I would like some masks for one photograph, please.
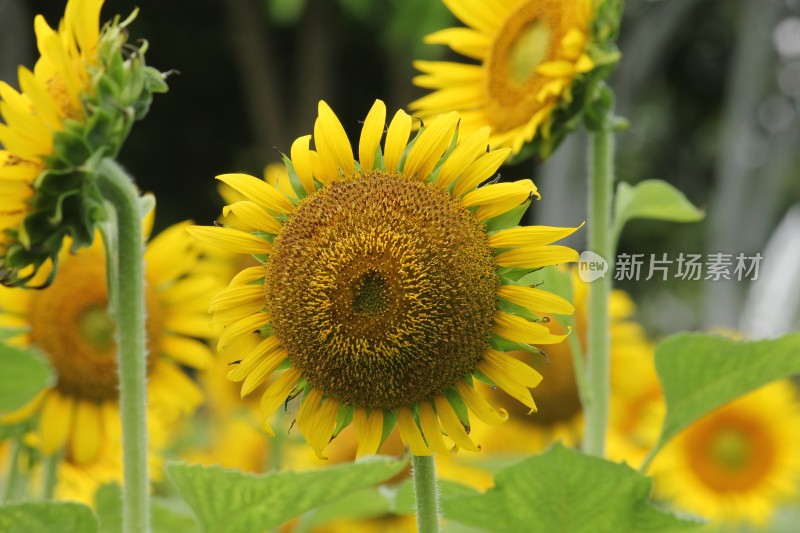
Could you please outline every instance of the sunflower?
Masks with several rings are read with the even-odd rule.
[[[800,406],[794,386],[789,382],[775,382],[715,411],[689,427],[661,452],[653,466],[656,495],[672,500],[676,506],[722,523],[748,523],[759,526],[765,526],[780,503],[789,501],[797,495],[800,482]]]
[[[102,156],[114,156],[121,146],[133,122],[146,114],[153,93],[167,90],[161,73],[144,65],[144,46],[138,49],[126,44],[125,22],[114,21],[99,30],[99,18],[103,0],[68,0],[63,19],[56,31],[39,14],[34,24],[40,56],[32,72],[24,67],[19,68],[20,93],[4,82],[0,82],[0,112],[5,123],[0,125],[0,180],[0,281],[9,285],[25,284],[43,264],[57,259],[64,237],[69,235],[74,248],[92,244],[95,223],[104,217],[102,197],[94,184],[93,167]]]
[[[604,23],[619,17],[609,12],[619,9],[604,1],[600,7],[590,0],[443,0],[452,13],[468,26],[441,30],[426,37],[426,43],[448,45],[452,50],[478,62],[468,64],[443,61],[417,61],[413,64],[422,74],[414,78],[414,84],[434,91],[411,103],[409,107],[423,119],[454,110],[460,113],[465,134],[486,126],[491,126],[490,145],[510,147],[514,155],[519,154],[525,143],[538,142],[540,155],[546,158],[566,131],[575,127],[572,117],[582,111],[588,98],[592,97],[592,88],[608,69],[602,67],[618,60],[610,40],[616,30],[605,28]]]
[[[67,240],[60,253],[61,273],[48,288],[36,291],[19,288],[0,288],[0,325],[18,328],[23,332],[12,341],[19,345],[35,345],[46,355],[58,375],[57,383],[28,405],[1,421],[10,424],[38,413],[38,427],[35,437],[36,445],[48,456],[63,450],[63,461],[79,468],[95,464],[108,448],[120,444],[118,385],[114,324],[107,313],[108,304],[104,251],[97,238],[94,244],[71,254]],[[210,300],[209,292],[218,289],[215,279],[193,273],[199,260],[195,241],[187,235],[184,222],[167,229],[150,242],[145,254],[147,287],[148,379],[149,417],[168,427],[194,410],[202,400],[201,390],[180,370],[180,365],[201,369],[211,365],[212,351],[202,340],[213,335],[208,325],[206,310]],[[43,270],[38,276],[47,276]]]
[[[244,174],[228,174],[217,177],[248,198],[225,207],[223,214],[233,214],[255,230],[249,232],[229,227],[193,227],[189,231],[206,242],[237,253],[254,255],[261,263],[241,271],[211,304],[215,322],[225,326],[218,347],[233,358],[230,379],[243,382],[241,393],[246,396],[276,372],[280,373],[261,398],[261,416],[265,431],[274,434],[267,420],[290,396],[303,395],[296,426],[320,457],[331,439],[352,422],[361,447],[358,455],[375,453],[395,426],[414,454],[448,453],[452,448],[443,437],[442,430],[461,448],[477,450],[467,433],[469,411],[487,422],[501,423],[508,415],[491,407],[473,388],[473,376],[492,382],[535,411],[529,388],[538,385],[541,375],[504,352],[505,347],[562,342],[564,335],[552,335],[526,307],[564,306],[563,299],[515,281],[533,269],[577,259],[575,250],[549,244],[574,232],[573,228],[515,227],[537,189],[530,180],[477,186],[493,175],[510,150],[487,151],[488,128],[460,138],[456,112],[433,120],[409,143],[413,119],[401,110],[394,115],[381,148],[387,109],[377,100],[366,117],[359,144],[359,161],[355,161],[345,131],[329,106],[321,101],[314,131],[315,150],[309,150],[310,135],[295,140],[287,163],[291,192]],[[258,330],[265,338],[250,353],[231,353],[232,341]]]

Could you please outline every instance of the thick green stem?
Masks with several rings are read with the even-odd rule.
[[[8,503],[13,498],[19,475],[19,464],[22,445],[21,442],[21,437],[17,437],[12,440],[9,456],[9,464],[3,496],[2,503]]]
[[[417,528],[419,533],[438,533],[438,493],[436,483],[435,464],[433,456],[412,456],[412,473],[414,481],[416,505]]]
[[[610,378],[609,298],[614,271],[614,248],[612,236],[611,210],[614,178],[613,157],[613,134],[608,128],[594,133],[590,157],[589,180],[588,249],[606,259],[609,264],[609,269],[605,276],[594,281],[589,288],[588,324],[587,403],[584,407],[585,419],[584,452],[603,457],[609,408]]]
[[[110,250],[106,253],[118,253],[118,280],[116,286],[117,293],[112,312],[117,325],[119,363],[120,409],[123,433],[124,486],[123,491],[123,532],[128,533],[149,532],[148,471],[148,445],[146,418],[147,393],[146,384],[146,346],[143,242],[141,217],[138,191],[125,171],[114,160],[106,159],[99,166],[97,180],[105,198],[114,208],[117,224],[117,250]]]

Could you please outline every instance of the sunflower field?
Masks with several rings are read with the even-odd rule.
[[[331,533],[335,532],[506,533],[794,533],[800,522],[800,38],[800,1],[788,0],[207,0],[136,3],[126,0],[0,0],[0,533]]]

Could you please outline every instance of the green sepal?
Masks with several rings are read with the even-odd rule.
[[[381,445],[385,442],[394,429],[396,425],[398,417],[398,414],[396,410],[383,410],[383,427],[381,441]]]
[[[492,218],[488,219],[485,223],[487,233],[494,232],[518,226],[522,218],[530,205],[531,200],[527,200],[513,209],[507,212]]]
[[[469,434],[470,430],[469,410],[458,393],[453,387],[445,391],[445,396],[462,424]]]
[[[303,186],[290,158],[281,152],[280,154],[287,171],[291,186],[299,201],[303,199],[307,196],[307,194]]]
[[[332,435],[333,438],[337,437],[341,431],[352,423],[353,414],[354,410],[353,407],[345,405],[340,405],[339,407],[335,429]]]
[[[544,352],[540,348],[530,345],[517,342],[502,338],[496,335],[492,335],[489,342],[493,348],[499,351],[505,352],[518,350],[538,355],[544,355]]]

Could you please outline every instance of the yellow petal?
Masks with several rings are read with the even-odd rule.
[[[280,376],[265,392],[260,402],[260,415],[262,423],[262,429],[272,436],[276,435],[268,423],[269,417],[282,405],[295,387],[301,377],[300,373],[296,368],[291,368],[283,372]]]
[[[191,226],[185,229],[196,238],[201,240],[207,244],[222,248],[234,253],[249,254],[267,254],[271,252],[272,248],[272,244],[259,237],[234,229],[222,227]]]
[[[512,376],[521,384],[529,388],[534,388],[540,384],[542,380],[542,376],[534,369],[523,362],[503,352],[491,349],[488,349],[484,354],[484,360],[491,365]]]
[[[232,369],[227,374],[228,379],[236,382],[241,381],[267,356],[276,351],[280,351],[281,344],[278,338],[273,335],[262,340],[243,357],[241,359],[238,364],[232,365]]]
[[[231,286],[238,285],[249,284],[262,279],[265,277],[265,268],[259,265],[259,266],[248,267],[242,270],[233,277],[229,285]]]
[[[243,398],[250,393],[267,380],[267,379],[286,359],[287,354],[285,350],[277,350],[261,360],[252,370],[247,376],[242,385],[241,392],[241,397]]]
[[[221,292],[214,297],[209,308],[211,312],[219,310],[233,308],[255,301],[258,301],[263,307],[265,295],[264,286],[256,284],[257,285],[235,285]]]
[[[100,446],[102,442],[102,421],[101,412],[97,404],[87,401],[77,401],[75,407],[75,417],[70,450],[72,459],[78,466],[91,461],[96,457],[100,450]]]
[[[323,399],[322,394],[318,389],[312,389],[303,399],[296,420],[297,425],[302,435],[309,435],[316,416]]]
[[[359,143],[359,159],[362,169],[366,171],[372,169],[374,165],[375,154],[380,145],[381,140],[384,131],[386,118],[386,108],[384,103],[380,100],[376,100],[369,112],[366,118],[363,126]]]
[[[451,112],[436,119],[422,131],[410,151],[403,167],[403,173],[408,176],[417,176],[422,179],[426,179],[452,142],[458,120],[458,113]]]
[[[488,238],[489,245],[494,248],[534,247],[547,245],[564,238],[572,234],[585,225],[583,223],[579,226],[574,228],[564,227],[540,226],[524,226],[511,228],[499,231]]]
[[[457,109],[467,109],[479,107],[485,104],[486,98],[485,91],[482,85],[478,84],[470,84],[459,86],[450,86],[436,90],[416,100],[409,104],[409,109],[425,111],[426,115],[443,113],[454,108]]]
[[[448,436],[461,448],[470,451],[477,452],[479,449],[470,438],[465,429],[462,423],[447,399],[442,396],[436,396],[434,399],[437,413],[442,427]]]
[[[362,408],[355,408],[353,415],[353,423],[358,443],[358,448],[356,454],[356,458],[378,453],[381,442],[383,430],[383,411],[379,409],[374,409],[368,415],[366,409]]]
[[[429,456],[433,453],[428,446],[423,438],[412,413],[407,407],[402,407],[397,410],[398,414],[398,429],[402,442],[411,450],[412,454],[419,456]]]
[[[551,292],[528,286],[502,285],[497,289],[497,296],[510,302],[540,313],[573,314],[575,309],[573,305],[567,300]]]
[[[443,44],[448,46],[453,50],[458,53],[471,58],[481,60],[485,58],[492,42],[489,36],[468,28],[450,28],[438,31],[425,37],[424,42],[430,44]]]
[[[441,188],[446,188],[470,166],[470,164],[483,154],[487,152],[490,130],[489,126],[484,126],[467,136],[462,138],[440,169],[437,175],[437,186]]]
[[[311,445],[319,459],[328,459],[323,453],[324,448],[328,445],[336,428],[336,424],[339,410],[339,403],[335,400],[331,398],[327,398],[317,412],[313,417],[313,422],[310,426],[310,432],[305,436],[308,443]]]
[[[225,174],[217,176],[216,179],[228,185],[249,199],[266,209],[283,213],[291,213],[295,208],[294,204],[282,193],[262,180],[246,174],[237,173],[235,174]]]
[[[535,403],[529,389],[517,381],[514,377],[507,374],[485,360],[479,362],[476,368],[492,381],[498,387],[528,407],[534,413],[537,409]]]
[[[552,334],[546,326],[533,322],[521,317],[502,311],[496,311],[494,317],[495,324],[492,330],[494,333],[508,340],[525,344],[555,344],[559,343],[565,339],[567,335],[560,336]]]
[[[213,361],[213,355],[209,347],[205,344],[194,339],[186,337],[171,335],[163,335],[161,342],[163,353],[175,361],[192,368],[203,370],[210,368]]]
[[[256,314],[246,317],[225,328],[218,342],[218,348],[223,352],[231,342],[240,337],[254,332],[259,330],[264,326],[269,323],[271,317],[266,313],[256,313]]]
[[[462,202],[465,207],[477,206],[490,204],[507,203],[517,205],[533,196],[539,196],[537,189],[531,180],[527,179],[509,183],[500,183],[487,185],[476,190],[468,193],[464,196]]]
[[[311,160],[310,148],[309,148],[311,136],[307,135],[298,138],[293,143],[291,149],[291,156],[292,164],[305,191],[309,194],[313,193],[315,189],[313,177],[313,168]]]
[[[326,102],[320,100],[318,108],[318,116],[314,128],[314,140],[317,151],[329,175],[333,174],[331,178],[337,177],[340,169],[346,175],[351,175],[354,171],[354,160],[351,145],[344,129],[336,116]]]
[[[577,251],[564,246],[552,245],[547,246],[519,248],[500,253],[496,257],[496,264],[503,267],[524,268],[528,268],[533,269],[565,263],[578,261],[579,255]]]
[[[442,61],[424,61],[418,60],[413,62],[413,67],[426,74],[413,78],[413,83],[419,87],[436,89],[453,85],[461,85],[469,83],[480,83],[483,78],[484,72],[482,66]]]
[[[473,189],[495,174],[497,170],[507,158],[511,152],[511,148],[502,148],[488,153],[473,162],[463,173],[456,183],[454,190],[454,195],[459,196]]]
[[[504,409],[500,408],[499,410],[494,409],[473,387],[463,382],[456,382],[456,389],[468,409],[472,412],[483,422],[490,425],[496,425],[500,424],[508,419],[508,412]]]
[[[408,142],[412,124],[412,118],[402,110],[398,110],[394,116],[389,126],[385,142],[384,157],[384,161],[385,169],[389,172],[393,172],[397,170]]]
[[[39,422],[42,450],[47,455],[51,455],[61,450],[66,442],[72,425],[74,401],[72,397],[60,395],[57,391],[51,391],[44,400]]]
[[[429,446],[434,452],[442,454],[449,454],[451,451],[447,446],[443,438],[439,421],[433,408],[427,400],[420,403],[420,422],[423,434]]]
[[[258,230],[273,234],[277,234],[281,230],[282,226],[279,222],[256,203],[249,201],[240,201],[223,208],[223,216],[227,216],[231,213],[247,225]]]
[[[503,25],[505,21],[504,16],[510,14],[508,8],[504,8],[501,2],[493,0],[443,0],[443,2],[454,15],[468,26],[480,30],[485,33],[490,34],[500,29]]]

